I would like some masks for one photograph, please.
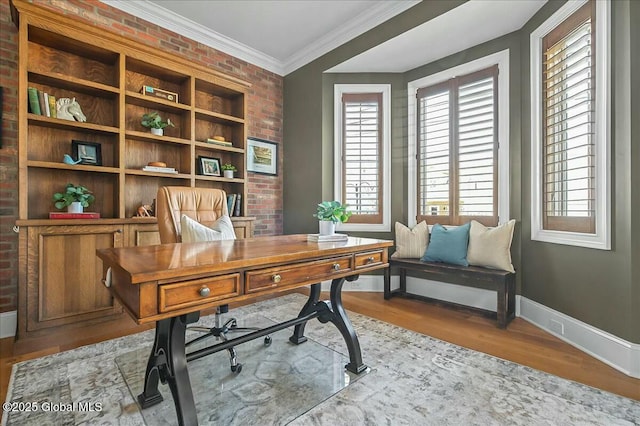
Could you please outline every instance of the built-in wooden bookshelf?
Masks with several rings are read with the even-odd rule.
[[[19,29],[19,217],[20,241],[18,338],[38,337],[39,333],[66,332],[70,328],[106,320],[122,311],[100,282],[102,271],[94,249],[112,246],[157,243],[155,218],[135,218],[139,205],[152,204],[159,187],[169,185],[216,188],[241,195],[240,215],[245,215],[247,195],[245,159],[246,137],[247,83],[102,29],[63,16],[22,0],[12,0],[12,16]],[[55,211],[51,195],[63,191],[67,183],[80,184],[92,190],[97,200],[88,210],[99,212],[102,219],[84,220],[49,220],[49,211]],[[29,112],[29,87],[59,98],[75,98],[86,117],[86,122],[72,121]],[[63,163],[64,154],[72,155],[72,140],[99,143],[102,160],[100,165]],[[234,178],[199,175],[197,161],[200,156],[220,159],[220,164],[231,163],[238,169]],[[164,119],[170,118],[176,127],[167,127],[163,136],[155,136],[140,124],[142,115],[158,110]],[[249,237],[253,235],[253,217],[232,217],[238,235]],[[143,86],[150,86],[177,94],[177,102],[140,93]],[[178,170],[176,174],[142,171],[143,166],[158,161]],[[233,145],[225,146],[205,142],[213,136],[221,136]],[[90,270],[90,276],[69,269]]]

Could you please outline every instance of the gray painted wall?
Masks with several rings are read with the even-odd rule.
[[[510,215],[518,221],[512,249],[515,266],[518,272],[518,292],[528,298],[632,342],[640,342],[640,290],[640,190],[640,99],[639,30],[632,22],[640,22],[640,2],[621,0],[613,2],[613,109],[612,113],[613,251],[604,251],[530,241],[530,147],[529,34],[565,2],[553,1],[544,6],[521,30],[402,74],[322,74],[325,70],[379,43],[432,18],[457,5],[450,2],[423,2],[388,22],[327,54],[286,77],[284,85],[284,138],[287,143],[284,155],[284,233],[317,232],[317,222],[312,216],[318,201],[331,198],[333,184],[333,83],[392,83],[392,221],[407,222],[407,179],[406,175],[407,137],[406,84],[411,81],[501,50],[510,49]],[[367,236],[393,239],[393,233],[367,234]]]

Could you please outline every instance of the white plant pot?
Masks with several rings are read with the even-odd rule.
[[[319,222],[319,234],[322,235],[331,235],[335,234],[335,223],[331,221],[326,221],[322,220],[320,221]]]
[[[152,134],[159,136],[163,136],[163,129],[161,129],[151,128],[150,130]]]
[[[223,173],[224,177],[227,178],[233,178],[234,176],[234,171],[232,170],[224,170]]]
[[[81,202],[72,202],[67,208],[68,213],[82,213],[83,211],[83,207]]]

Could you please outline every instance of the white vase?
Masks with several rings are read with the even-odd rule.
[[[232,170],[224,170],[223,173],[224,177],[227,178],[233,178],[234,176],[234,171]]]
[[[323,220],[319,221],[319,234],[322,235],[331,235],[335,234],[335,225],[337,224],[333,223],[335,222]]]
[[[67,208],[68,213],[82,213],[83,211],[83,207],[81,202],[72,202]]]
[[[150,130],[152,134],[159,136],[163,136],[163,129],[151,128]]]

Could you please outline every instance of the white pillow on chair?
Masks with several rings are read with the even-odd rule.
[[[234,240],[236,237],[232,222],[228,216],[221,216],[210,228],[185,215],[181,215],[181,228],[182,242],[186,243],[193,242],[197,242],[223,240]]]

